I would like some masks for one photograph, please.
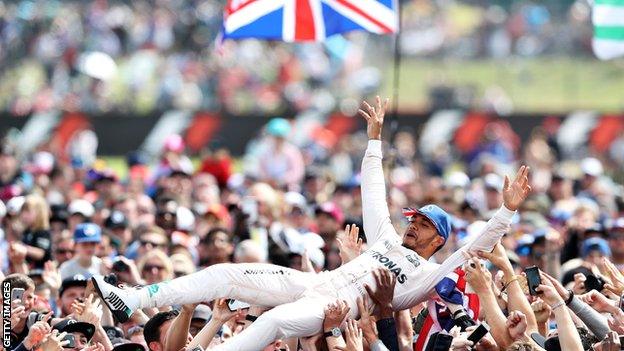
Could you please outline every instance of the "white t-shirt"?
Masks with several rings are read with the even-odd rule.
[[[72,277],[79,274],[83,276],[87,279],[95,275],[100,275],[100,267],[102,262],[100,258],[94,256],[91,259],[91,263],[88,267],[84,267],[79,264],[76,258],[71,259],[63,263],[59,268],[60,275],[62,280]]]

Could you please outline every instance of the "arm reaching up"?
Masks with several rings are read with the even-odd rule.
[[[387,205],[385,183],[382,164],[382,150],[381,135],[385,112],[388,102],[388,98],[383,103],[378,95],[376,99],[377,103],[375,107],[370,106],[367,102],[363,102],[364,108],[359,110],[360,115],[364,117],[367,123],[367,132],[369,139],[368,146],[362,162],[361,174],[362,174],[361,186],[363,219],[363,226],[368,244],[371,245],[382,238],[386,237],[398,239],[399,238],[390,221],[389,211]]]

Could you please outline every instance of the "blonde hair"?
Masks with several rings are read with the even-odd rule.
[[[49,230],[49,209],[45,199],[41,196],[36,194],[32,194],[26,196],[22,211],[26,208],[35,211],[35,218],[32,225],[30,229],[34,231]]]
[[[168,280],[173,278],[173,264],[170,258],[162,251],[157,249],[146,252],[146,254],[141,257],[137,264],[137,269],[138,267],[139,272],[142,272],[144,267],[150,259],[156,259],[160,260],[164,267],[166,272],[167,272],[167,276],[164,280]]]

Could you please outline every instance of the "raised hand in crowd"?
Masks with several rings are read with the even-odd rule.
[[[598,267],[601,273],[609,281],[605,284],[605,288],[610,290],[618,296],[624,294],[624,276],[607,257],[603,257]]]
[[[60,274],[57,268],[56,262],[52,261],[48,261],[44,263],[44,269],[42,275],[43,282],[45,282],[55,295],[60,289],[62,283]]]
[[[337,239],[340,257],[343,265],[352,260],[361,254],[363,244],[362,240],[359,236],[359,227],[355,225],[346,225],[345,230],[338,235]]]
[[[64,347],[68,345],[71,342],[68,340],[63,340],[67,333],[65,332],[59,333],[58,330],[52,330],[46,337],[44,341],[40,345],[40,349],[43,351],[63,351]]]
[[[342,300],[338,300],[335,302],[331,303],[326,306],[324,311],[325,317],[323,323],[323,333],[333,332],[332,333],[340,327],[345,319],[350,309],[346,301]],[[331,349],[337,346],[346,346],[345,342],[342,336],[337,336],[333,335],[335,336],[326,337],[326,341],[329,349]]]
[[[454,326],[449,332],[453,339],[450,350],[453,351],[470,351],[473,349],[474,343],[466,338],[469,336],[468,332],[462,333],[460,326]]]
[[[598,351],[617,351],[621,350],[621,346],[620,339],[617,332],[613,331],[608,333],[608,335],[599,343],[593,345],[593,350]]]
[[[574,282],[572,288],[573,293],[576,295],[580,295],[585,293],[586,291],[585,286],[584,284],[586,280],[586,276],[582,273],[575,273],[574,276]]]
[[[103,308],[99,299],[96,299],[93,294],[89,294],[83,303],[76,303],[73,312],[73,316],[77,321],[89,323],[95,326],[95,333],[92,340],[101,344],[105,351],[111,351],[113,347],[102,325]]]
[[[312,273],[316,272],[312,263],[309,257],[309,254],[307,250],[304,250],[301,257],[301,270],[305,272],[309,272]]]
[[[51,331],[49,321],[52,315],[52,312],[48,312],[40,321],[38,321],[31,326],[28,333],[26,337],[23,341],[23,344],[26,349],[31,350],[44,341]]]
[[[385,114],[390,99],[385,99],[383,103],[380,97],[376,95],[376,107],[373,107],[365,101],[363,101],[364,108],[358,110],[359,114],[364,117],[367,122],[367,134],[369,139],[381,140],[382,130]]]
[[[28,315],[24,305],[23,305],[21,300],[16,299],[11,302],[11,329],[15,330],[22,323],[24,323]]]
[[[527,328],[527,320],[526,316],[522,312],[516,311],[512,311],[507,318],[506,326],[508,327],[508,331],[510,336],[514,341],[523,339],[527,338],[526,332]]]
[[[359,324],[360,328],[362,329],[363,335],[369,345],[370,345],[379,340],[375,321],[373,317],[371,316],[369,308],[366,305],[363,299],[361,297],[357,299],[357,303],[360,315]]]
[[[559,332],[559,338],[562,350],[579,351],[583,350],[580,336],[567,309],[564,299],[560,295],[555,287],[545,274],[541,273],[541,284],[535,289],[541,294],[540,296],[551,308],[556,320]]]
[[[503,203],[507,209],[514,211],[518,209],[531,191],[531,187],[529,184],[528,176],[530,168],[524,165],[519,169],[513,182],[511,182],[508,176],[505,176],[503,190]]]
[[[334,349],[344,351],[363,351],[363,346],[362,337],[363,339],[362,331],[356,322],[352,319],[348,319],[346,325],[345,332],[346,346],[336,346]]]
[[[394,294],[394,290],[396,283],[396,276],[387,269],[385,268],[378,268],[373,273],[376,283],[376,287],[374,291],[368,284],[363,285],[372,300],[378,307],[381,319],[387,318],[391,318],[393,315],[392,302]]]
[[[604,295],[596,290],[593,290],[589,292],[579,296],[581,300],[591,306],[592,308],[601,313],[615,313],[618,309],[617,302],[608,298]]]

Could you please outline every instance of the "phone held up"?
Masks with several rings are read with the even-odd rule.
[[[530,295],[535,296],[539,294],[539,293],[536,289],[541,283],[541,278],[539,273],[539,269],[535,266],[532,266],[525,269],[525,273],[526,275],[529,292]]]

